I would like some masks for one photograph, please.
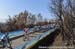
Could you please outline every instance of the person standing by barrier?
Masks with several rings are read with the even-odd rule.
[[[24,29],[24,40],[23,38],[24,42],[26,39],[29,40],[29,34],[28,36],[29,32],[28,34],[29,29],[30,28],[26,27]]]
[[[7,47],[11,49],[13,49],[11,45],[11,43],[9,37],[9,33],[8,32],[4,35],[6,35],[7,41]]]
[[[5,31],[4,33],[3,29],[0,30],[2,36],[1,37],[2,48],[4,49],[7,45],[5,34]]]
[[[5,32],[1,38],[2,42],[2,47],[4,48],[8,47],[8,48],[13,49],[10,42],[7,32],[6,34]],[[9,46],[8,45],[9,43]]]
[[[5,34],[3,34],[2,38],[1,36],[2,48],[5,48],[7,45]]]

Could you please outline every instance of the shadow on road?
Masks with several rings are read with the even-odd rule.
[[[36,45],[32,46],[30,49],[41,49],[39,48],[41,46],[41,47],[48,47],[48,46],[51,46],[53,43],[55,39],[60,32],[60,30],[58,29],[53,32],[53,33],[50,34],[48,36],[41,40],[38,43],[36,43]],[[47,48],[45,48],[45,49],[47,49]],[[42,48],[41,48],[42,49]],[[43,49],[44,49],[44,48]]]

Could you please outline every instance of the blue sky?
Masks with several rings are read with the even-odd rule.
[[[41,13],[44,18],[51,19],[52,18],[50,13],[49,10],[49,6],[48,8],[49,2],[51,0],[0,0],[0,22],[5,22],[6,20],[7,18],[8,20],[8,15],[12,16],[12,17],[17,14],[20,13],[20,12],[25,10],[25,9],[33,14],[36,14]]]

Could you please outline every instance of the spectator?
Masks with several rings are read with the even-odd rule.
[[[1,38],[2,43],[2,47],[5,48],[7,46],[6,37],[4,33],[3,36]]]
[[[8,32],[4,35],[6,35],[7,41],[8,45],[7,43],[8,48],[13,49],[11,45],[11,43],[9,37],[9,33]]]

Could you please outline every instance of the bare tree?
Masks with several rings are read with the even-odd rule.
[[[63,37],[64,40],[64,34],[63,30],[64,32],[63,25],[63,10],[62,12],[63,8],[63,1],[65,0],[50,0],[51,2],[50,1],[51,5],[49,6],[51,10],[52,13],[53,11],[54,16],[55,16],[59,19],[60,23],[59,26],[60,24],[61,33]]]
[[[41,22],[42,22],[43,18],[40,12],[37,16],[38,17],[38,21]]]
[[[73,30],[74,29],[73,25],[74,27],[74,23],[75,11],[75,6],[72,4],[75,4],[74,0],[66,0],[66,3],[65,0],[51,0],[51,4],[50,8],[55,16],[57,16],[60,21],[61,21],[60,24],[61,32],[63,36],[63,39],[66,40],[67,40],[67,44],[70,45],[74,45],[74,34],[75,34]],[[64,3],[64,4],[63,5],[63,3]]]
[[[73,29],[75,28],[73,26],[74,26],[74,15],[75,15],[75,12],[74,12],[75,11],[75,8],[72,3],[73,3],[73,0],[67,0],[67,2],[68,3],[66,7],[65,14],[66,16],[65,17],[68,19],[66,23],[66,27],[68,31],[67,33],[68,36],[67,36],[68,40],[67,39],[69,45],[74,45],[74,32]],[[68,16],[68,17],[67,17]]]

